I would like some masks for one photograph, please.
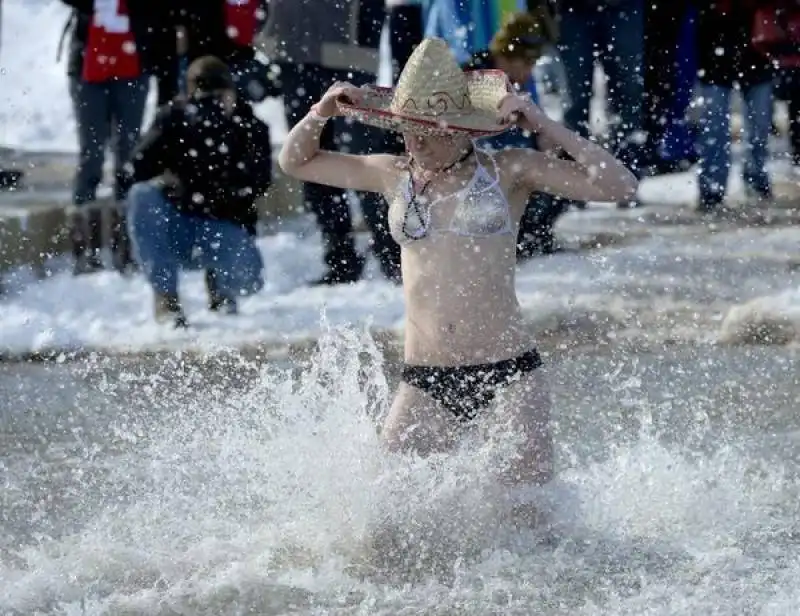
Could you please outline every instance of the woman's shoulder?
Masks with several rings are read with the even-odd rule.
[[[526,147],[508,147],[501,150],[493,152],[489,154],[494,160],[500,169],[507,174],[513,174],[524,170],[526,164],[530,164],[543,155],[537,150]]]
[[[493,156],[501,183],[506,186],[509,191],[513,192],[526,185],[532,168],[545,164],[547,158],[542,152],[530,148],[513,147],[494,153]]]
[[[373,172],[380,177],[384,195],[394,195],[408,176],[409,170],[409,161],[406,157],[390,154],[380,153],[382,154],[371,154],[363,157],[367,160],[368,172]]]

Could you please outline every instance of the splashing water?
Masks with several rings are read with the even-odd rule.
[[[507,521],[503,495],[494,478],[512,453],[500,437],[466,444],[451,455],[419,458],[386,454],[377,431],[391,398],[379,350],[367,334],[342,329],[328,332],[299,376],[290,369],[264,368],[256,383],[245,392],[211,401],[187,388],[170,396],[156,386],[135,390],[152,412],[140,422],[132,410],[117,437],[128,445],[116,454],[85,454],[75,465],[82,492],[73,531],[39,536],[0,561],[0,614],[495,614],[691,614],[792,613],[800,600],[794,581],[799,571],[796,484],[781,469],[767,468],[737,444],[721,444],[713,454],[701,456],[662,443],[646,422],[637,441],[605,450],[602,461],[576,463],[539,495],[556,524],[536,531],[520,530]],[[560,409],[555,421],[569,421],[569,409]],[[89,461],[105,469],[100,475],[88,472]]]

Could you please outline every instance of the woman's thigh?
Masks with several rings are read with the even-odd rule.
[[[485,425],[488,435],[501,435],[516,439],[519,445],[510,465],[503,473],[503,481],[513,485],[543,485],[552,479],[553,471],[553,443],[551,427],[551,400],[545,371],[539,368],[521,376],[520,380],[510,385],[498,393],[496,404]]]
[[[425,392],[402,381],[396,393],[393,403],[382,430],[382,437],[390,450],[411,452],[423,455],[447,451],[457,444],[459,423],[448,411],[444,409]]]

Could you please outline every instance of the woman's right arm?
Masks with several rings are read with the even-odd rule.
[[[340,114],[337,101],[343,98],[353,99],[358,97],[359,89],[349,84],[334,84],[319,102],[312,107],[312,111],[296,124],[289,133],[280,151],[278,162],[284,173],[303,181],[356,190],[385,193],[395,179],[393,170],[397,167],[398,157],[384,154],[354,155],[320,150],[320,138],[326,123],[335,116]]]

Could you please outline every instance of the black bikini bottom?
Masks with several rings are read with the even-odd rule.
[[[542,363],[539,353],[534,349],[517,357],[493,363],[450,367],[406,365],[401,376],[405,382],[425,392],[459,419],[465,421],[473,419],[478,412],[489,405],[494,400],[497,390],[515,381],[522,375],[540,367]]]

